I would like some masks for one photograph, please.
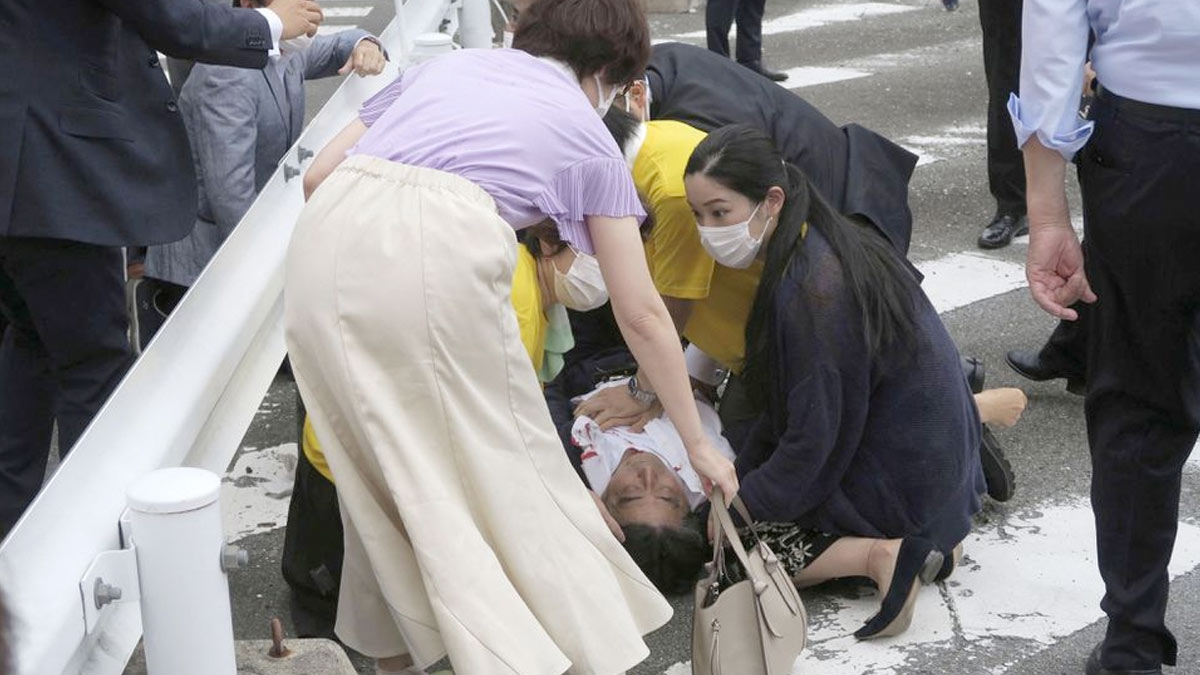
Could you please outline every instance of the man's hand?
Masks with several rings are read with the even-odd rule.
[[[1079,300],[1089,303],[1095,302],[1097,297],[1090,287],[1084,269],[1084,259],[1078,239],[1069,222],[1037,227],[1031,226],[1026,272],[1031,294],[1039,306],[1057,318],[1073,321],[1078,318],[1077,312],[1068,307]]]
[[[352,72],[360,76],[368,76],[380,74],[386,65],[386,59],[379,45],[370,39],[363,39],[357,44],[348,60],[338,71],[339,76]]]
[[[1085,276],[1083,254],[1077,237],[1071,225],[1064,185],[1066,160],[1057,150],[1045,147],[1035,134],[1030,136],[1022,149],[1024,157],[1030,241],[1027,253],[1026,275],[1033,298],[1044,310],[1058,318],[1072,321],[1078,318],[1077,312],[1067,307],[1080,299],[1089,303],[1097,301]]]
[[[621,526],[611,514],[599,495],[592,490],[588,490],[596,505],[602,517],[617,540],[622,543],[626,540]]]
[[[323,13],[318,3],[312,0],[275,0],[266,8],[277,14],[281,20],[283,27],[281,39],[290,39],[302,35],[315,36],[318,26],[323,22]]]
[[[643,404],[634,399],[625,386],[612,386],[601,390],[577,406],[574,412],[574,416],[587,416],[596,422],[603,431],[620,426],[629,426],[632,431],[641,432],[649,421],[656,419],[662,415],[662,407],[658,401],[648,404]]]

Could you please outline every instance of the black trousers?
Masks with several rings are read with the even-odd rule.
[[[1006,108],[1010,93],[1019,92],[1022,10],[1022,0],[979,0],[979,13],[982,33],[984,68],[988,91],[987,145],[987,165],[990,191],[996,201],[998,215],[1020,216],[1025,214],[1025,177],[1023,155],[1018,147],[1011,120]]]
[[[1087,368],[1089,384],[1085,408],[1093,464],[1092,501],[1096,521],[1099,568],[1107,589],[1101,606],[1110,618],[1101,662],[1108,669],[1150,669],[1176,661],[1176,641],[1163,622],[1168,598],[1168,564],[1176,536],[1182,469],[1200,431],[1200,244],[1200,213],[1193,208],[1196,175],[1200,175],[1200,112],[1148,106],[1102,93],[1091,109],[1096,129],[1080,157],[1079,171],[1087,245],[1086,272],[1099,299],[1090,315]]]
[[[1040,359],[1055,368],[1086,381],[1088,326],[1092,309],[1090,305],[1080,302],[1072,306],[1078,314],[1078,319],[1074,321],[1060,321],[1040,352]]]
[[[730,56],[729,33],[735,19],[737,24],[736,59],[739,63],[750,65],[760,64],[762,60],[762,25],[765,8],[765,0],[709,0],[706,7],[707,46],[709,50],[727,57]]]
[[[53,426],[57,420],[60,453],[66,455],[131,364],[132,357],[127,338],[127,318],[123,288],[124,275],[122,249],[51,239],[27,238],[0,238],[0,310],[9,324],[0,347],[0,534],[7,533],[41,487],[47,462]]]

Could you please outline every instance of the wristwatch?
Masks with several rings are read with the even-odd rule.
[[[627,382],[629,393],[634,400],[644,405],[650,405],[658,400],[657,395],[652,391],[647,390],[640,387],[637,376],[633,374]]]

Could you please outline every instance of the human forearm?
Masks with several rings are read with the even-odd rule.
[[[1029,224],[1032,231],[1047,227],[1070,227],[1070,217],[1065,188],[1065,173],[1066,161],[1058,151],[1045,147],[1036,136],[1031,136],[1023,148],[1024,160],[1026,171],[1026,194]]]
[[[1094,302],[1096,298],[1087,281],[1081,247],[1071,224],[1065,191],[1065,160],[1059,151],[1045,147],[1037,137],[1030,137],[1023,149],[1026,167],[1028,216],[1030,225],[1030,242],[1027,254],[1026,274],[1032,297],[1047,312],[1061,319],[1074,320],[1078,317],[1077,312],[1069,307],[1077,301]]]
[[[308,170],[305,174],[303,184],[306,201],[317,188],[345,158],[346,153],[353,147],[367,130],[367,126],[360,120],[355,119],[340,132],[320,151]]]
[[[655,289],[641,251],[641,242],[633,219],[589,218],[589,226],[612,302],[614,314],[627,344],[640,366],[641,384],[658,395],[659,401],[679,432],[689,452],[705,440],[691,391],[678,334],[662,299]]]

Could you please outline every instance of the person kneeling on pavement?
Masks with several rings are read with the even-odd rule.
[[[736,447],[742,500],[799,587],[841,577],[864,576],[874,580],[883,596],[880,611],[854,634],[861,640],[896,635],[908,628],[921,586],[953,571],[952,552],[968,534],[985,488],[979,459],[980,419],[957,352],[935,309],[893,247],[871,229],[840,216],[815,192],[802,172],[784,161],[769,138],[752,127],[738,125],[716,130],[697,146],[685,169],[685,186],[704,246],[720,266],[743,268],[760,259],[764,267],[746,328],[746,359],[742,378],[749,404],[760,412],[750,431]]]

